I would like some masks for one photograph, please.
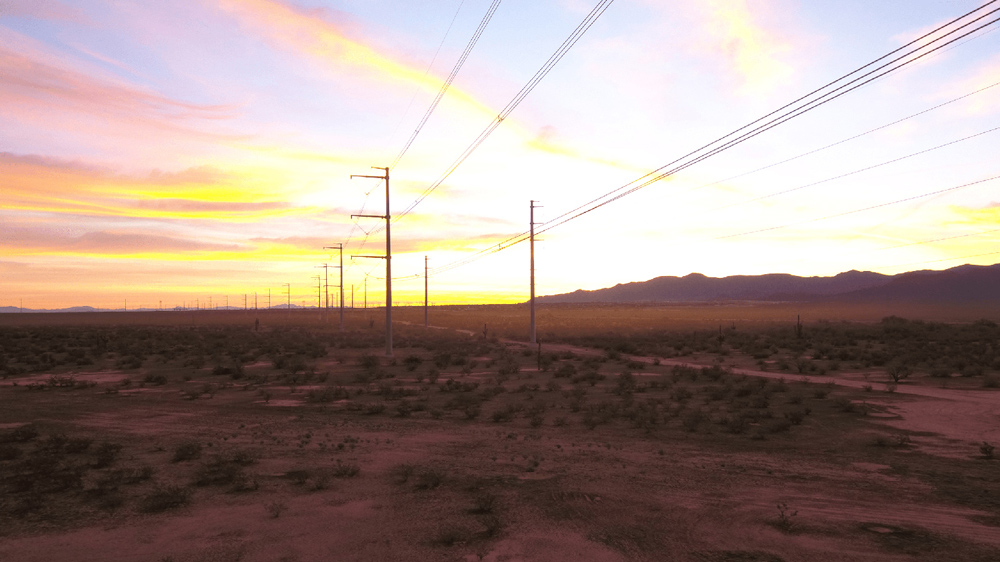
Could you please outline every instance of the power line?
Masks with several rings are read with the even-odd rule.
[[[979,27],[885,71],[860,83],[854,83],[891,64],[884,65],[849,82],[822,96],[769,121],[745,133],[685,162],[683,161],[743,130],[793,105],[824,88],[847,78],[900,50],[898,49],[877,59],[807,95],[714,141],[628,183],[557,217],[542,232],[560,225],[620,199],[730,148],[812,110],[926,56],[951,43],[1000,20],[997,18]],[[924,46],[919,47],[891,62],[896,62],[923,49],[969,25],[971,21]],[[981,9],[981,7],[952,21],[921,37],[925,37]],[[834,95],[831,94],[851,84],[855,85]],[[667,168],[682,161],[683,163],[667,170]],[[996,9],[986,15],[992,14],[1000,9]],[[987,4],[994,3],[998,0],[993,0]]]
[[[990,230],[938,238],[901,244],[893,246],[878,248],[877,251],[880,251],[894,249],[916,245],[921,245],[962,238],[973,237],[993,233],[1000,232],[1000,229],[990,229]]]
[[[800,103],[814,95],[900,52],[982,10],[998,0],[991,1],[942,25],[910,42],[807,94],[681,157],[626,184],[560,215],[551,220],[539,233],[548,231],[617,200],[771,129],[833,100],[935,52],[1000,20],[996,18],[930,49],[933,45],[1000,10],[995,9],[955,28],[856,78],[797,107]],[[527,233],[520,233],[475,254],[435,268],[435,274],[453,269],[527,240]],[[729,138],[763,121],[767,122],[734,138]]]
[[[1000,175],[990,177],[960,185],[884,203],[831,215],[775,226],[734,234],[716,237],[715,239],[719,240],[745,236],[755,234],[826,220],[906,202],[929,197],[969,187],[990,181],[1000,179]]]
[[[482,20],[446,79],[443,82],[436,96],[426,111],[415,129],[393,161],[389,168],[394,169],[413,143],[449,88],[499,6],[501,0],[493,0]],[[355,220],[345,244],[349,246],[355,231],[360,228],[365,234],[364,238],[359,247],[359,251],[364,247],[371,235],[381,232],[382,227],[377,227],[371,231],[366,230]],[[464,1],[463,0],[455,14],[430,64],[425,72],[425,78],[429,71],[451,29]],[[371,193],[377,185],[365,193],[365,198],[357,215],[364,214],[364,210]],[[348,269],[354,266],[353,259]]]
[[[1000,126],[977,133],[961,138],[930,148],[861,168],[835,176],[800,186],[738,202],[732,203],[712,209],[712,211],[716,211],[746,204],[752,203],[798,191],[875,169],[884,166],[902,161],[984,135],[995,131],[1000,130]]]
[[[436,96],[429,106],[415,129],[390,166],[390,170],[394,169],[410,147],[438,105],[456,77],[500,4],[501,0],[493,0],[493,1],[470,40],[446,79],[442,84]]]
[[[393,219],[397,221],[408,214],[439,186],[487,139],[546,76],[554,67],[608,8],[614,0],[600,0],[584,19],[563,42],[535,74],[508,103],[490,123],[459,156],[439,178],[422,192],[420,196]]]
[[[693,188],[691,191],[724,183],[750,175],[812,155],[896,125],[983,92],[997,86],[1000,82],[996,82],[992,84],[918,112],[860,133],[780,161],[776,162],[745,172]]]

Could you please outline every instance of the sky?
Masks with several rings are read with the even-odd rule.
[[[0,306],[121,308],[242,305],[316,304],[318,274],[335,307],[340,275],[338,251],[323,248],[343,244],[345,304],[380,304],[385,298],[385,259],[385,243],[384,220],[350,215],[385,215],[385,185],[350,174],[377,175],[399,155],[485,17],[493,0],[206,0],[202,2],[105,0],[0,0]],[[391,229],[394,304],[423,304],[425,255],[431,304],[524,302],[529,292],[529,244],[488,251],[529,228],[530,200],[538,201],[534,219],[541,224],[651,172],[982,5],[986,0],[616,0],[484,142]],[[1000,262],[1000,84],[1000,24],[995,24],[680,172],[543,233],[535,243],[536,293],[544,295],[695,272],[713,276],[783,272],[812,277],[856,269],[888,273]],[[599,0],[502,0],[431,117],[390,173],[390,215],[399,215],[440,179],[595,7]]]

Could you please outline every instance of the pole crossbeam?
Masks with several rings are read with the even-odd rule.
[[[385,172],[380,176],[356,174],[349,176],[353,178],[367,178],[385,180],[385,215],[352,215],[352,218],[377,218],[385,220],[386,243],[385,256],[353,256],[358,257],[386,259],[386,357],[392,357],[392,310],[391,238],[390,187],[390,167],[371,167]]]

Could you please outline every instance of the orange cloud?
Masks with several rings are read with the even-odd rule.
[[[247,221],[297,214],[316,213],[319,209],[306,206],[296,206],[282,199],[282,195],[294,195],[276,186],[280,180],[259,171],[234,173],[206,167],[190,169],[177,173],[156,172],[146,177],[119,176],[102,169],[40,157],[0,153],[0,205],[9,210],[79,213],[103,216],[122,216],[138,218],[205,218],[223,221]]]
[[[375,77],[412,84],[431,92],[438,92],[444,81],[431,75],[425,75],[424,69],[402,61],[348,36],[343,29],[324,18],[325,11],[300,9],[278,0],[218,0],[220,7],[237,17],[242,23],[260,33],[276,45],[303,53],[336,69],[350,69],[359,70]],[[468,108],[495,116],[497,112],[460,89],[452,86],[447,93],[449,98],[460,102]]]

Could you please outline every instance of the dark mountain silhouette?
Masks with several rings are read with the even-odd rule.
[[[583,303],[596,302],[619,303],[662,302],[760,301],[811,301],[862,302],[895,301],[965,303],[1000,301],[1000,264],[989,266],[966,265],[942,271],[915,271],[890,276],[872,272],[850,271],[831,277],[800,277],[788,274],[744,275],[715,278],[696,273],[681,277],[659,277],[643,282],[620,284],[609,288],[590,291],[579,290],[569,293],[539,297],[538,303]]]

